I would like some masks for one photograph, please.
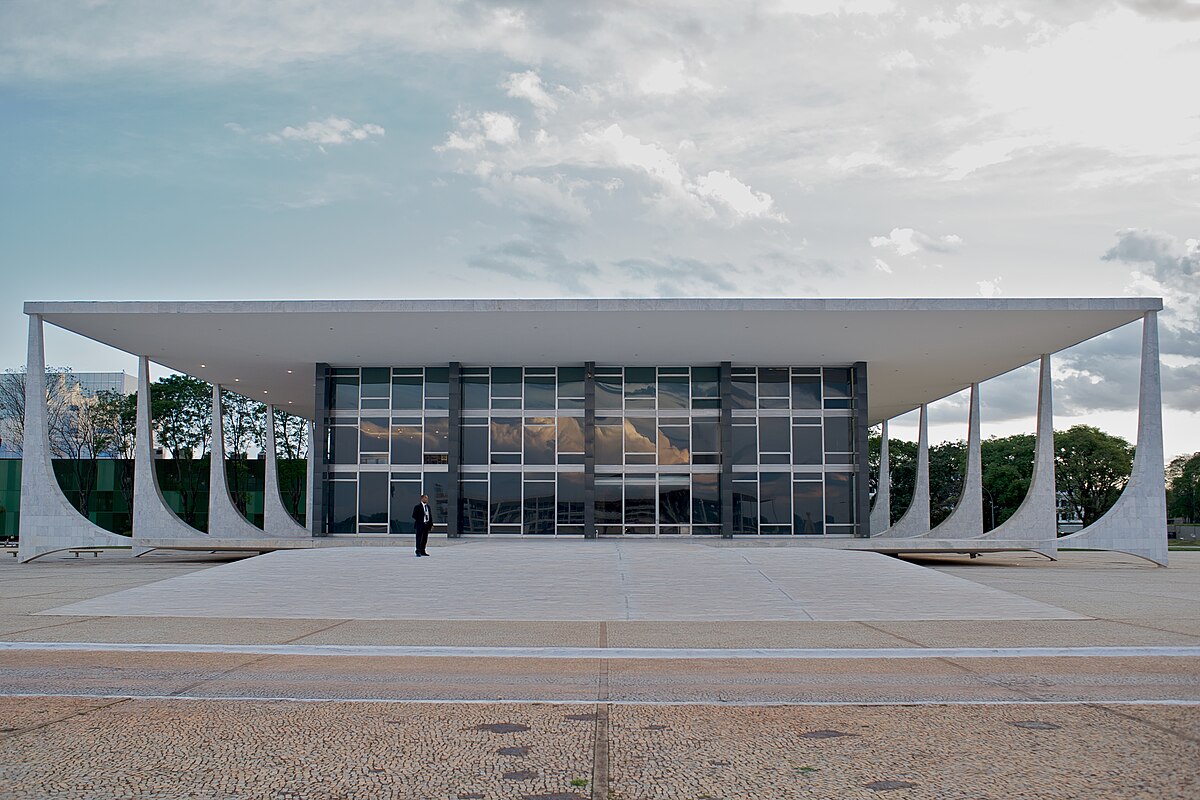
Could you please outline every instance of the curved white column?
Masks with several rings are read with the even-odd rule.
[[[183,521],[168,506],[163,496],[156,477],[151,418],[151,393],[149,375],[149,359],[143,355],[139,360],[135,454],[135,469],[133,511],[133,527],[134,543],[142,548],[154,546],[139,544],[148,539],[206,539],[207,535]]]
[[[960,497],[950,516],[932,530],[927,536],[950,539],[978,537],[983,534],[983,514],[979,386],[974,382],[971,386],[968,426],[967,459],[963,487]]]
[[[929,448],[928,443],[928,412],[926,403],[920,406],[918,455],[916,475],[912,500],[904,514],[893,526],[882,531],[879,536],[902,538],[925,536],[930,530]]]
[[[1129,481],[1114,505],[1097,521],[1080,531],[1057,541],[1071,547],[1098,548],[1131,554],[1165,567],[1168,563],[1167,526],[1162,425],[1160,361],[1156,312],[1148,312],[1143,319],[1143,330],[1139,394],[1139,415],[1135,456]]]
[[[276,443],[275,406],[268,404],[265,450],[264,491],[264,533],[273,537],[311,536],[308,530],[299,524],[286,509],[282,501],[279,484]]]
[[[130,546],[131,539],[103,529],[81,515],[62,492],[54,474],[50,450],[42,316],[30,315],[29,324],[19,526],[18,561],[24,563],[53,552],[78,547]]]
[[[266,534],[247,519],[234,504],[228,488],[223,431],[223,408],[220,384],[212,384],[212,434],[210,464],[208,527],[209,535],[223,539],[252,539],[263,538]]]
[[[872,536],[879,534],[891,525],[890,512],[890,490],[891,486],[888,441],[888,420],[883,420],[882,425],[880,455],[880,466],[875,501],[870,513],[870,531]]]
[[[1051,356],[1047,354],[1041,356],[1037,412],[1037,424],[1034,465],[1031,483],[1025,498],[1011,517],[991,531],[976,538],[986,540],[1008,539],[1045,542],[1045,548],[1037,550],[1049,556],[1055,551],[1057,534],[1057,511],[1055,475],[1051,364]]]

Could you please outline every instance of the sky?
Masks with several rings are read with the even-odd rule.
[[[1161,326],[1166,456],[1200,450],[1200,109],[1195,102],[1200,63],[1200,3],[1181,0],[1046,0],[1000,4],[809,0],[564,3],[195,0],[191,3],[5,0],[0,18],[0,369],[24,364],[27,300],[558,297],[1045,297],[1145,295],[1165,298]],[[1140,327],[1135,324],[1054,356],[1056,428],[1083,422],[1134,439]],[[1032,432],[1037,372],[1029,367],[983,385],[983,435]],[[137,368],[132,356],[50,330],[46,358],[79,371]],[[966,399],[959,395],[931,406],[931,440],[965,438]],[[892,435],[916,438],[913,418],[895,424]]]

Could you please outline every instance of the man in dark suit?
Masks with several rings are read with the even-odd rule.
[[[432,512],[428,500],[428,495],[422,494],[419,503],[413,507],[412,516],[416,533],[416,556],[429,556],[426,550],[429,533],[433,528]]]

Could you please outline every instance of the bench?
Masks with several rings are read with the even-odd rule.
[[[73,556],[77,558],[84,553],[89,553],[96,557],[105,550],[102,548],[86,547],[88,548],[73,548],[68,550]]]

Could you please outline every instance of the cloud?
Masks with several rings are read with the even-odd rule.
[[[508,96],[529,101],[541,118],[558,109],[558,103],[546,91],[539,75],[534,71],[530,70],[522,73],[511,73],[503,84]]]
[[[713,87],[708,83],[696,77],[682,59],[660,59],[660,60],[643,73],[637,83],[638,90],[644,95],[673,95],[686,92],[699,93],[710,91]]]
[[[271,142],[298,142],[314,144],[321,147],[366,141],[375,137],[382,138],[385,134],[385,130],[382,126],[371,123],[358,124],[351,120],[335,116],[329,116],[324,119],[311,121],[299,127],[287,126],[277,133],[269,134],[264,138]],[[239,126],[231,128],[232,123],[225,126],[240,133],[243,129]]]
[[[600,268],[590,259],[577,259],[569,257],[557,246],[518,236],[500,244],[483,248],[476,254],[468,259],[469,266],[481,270],[500,274],[534,283],[550,283],[561,287],[571,293],[587,296],[590,292],[586,279],[597,276]]]
[[[950,234],[939,237],[930,236],[912,228],[893,228],[887,236],[874,236],[869,238],[870,245],[875,248],[886,247],[891,249],[901,256],[908,256],[922,251],[943,253],[955,251],[962,243],[962,239],[958,235]]]

